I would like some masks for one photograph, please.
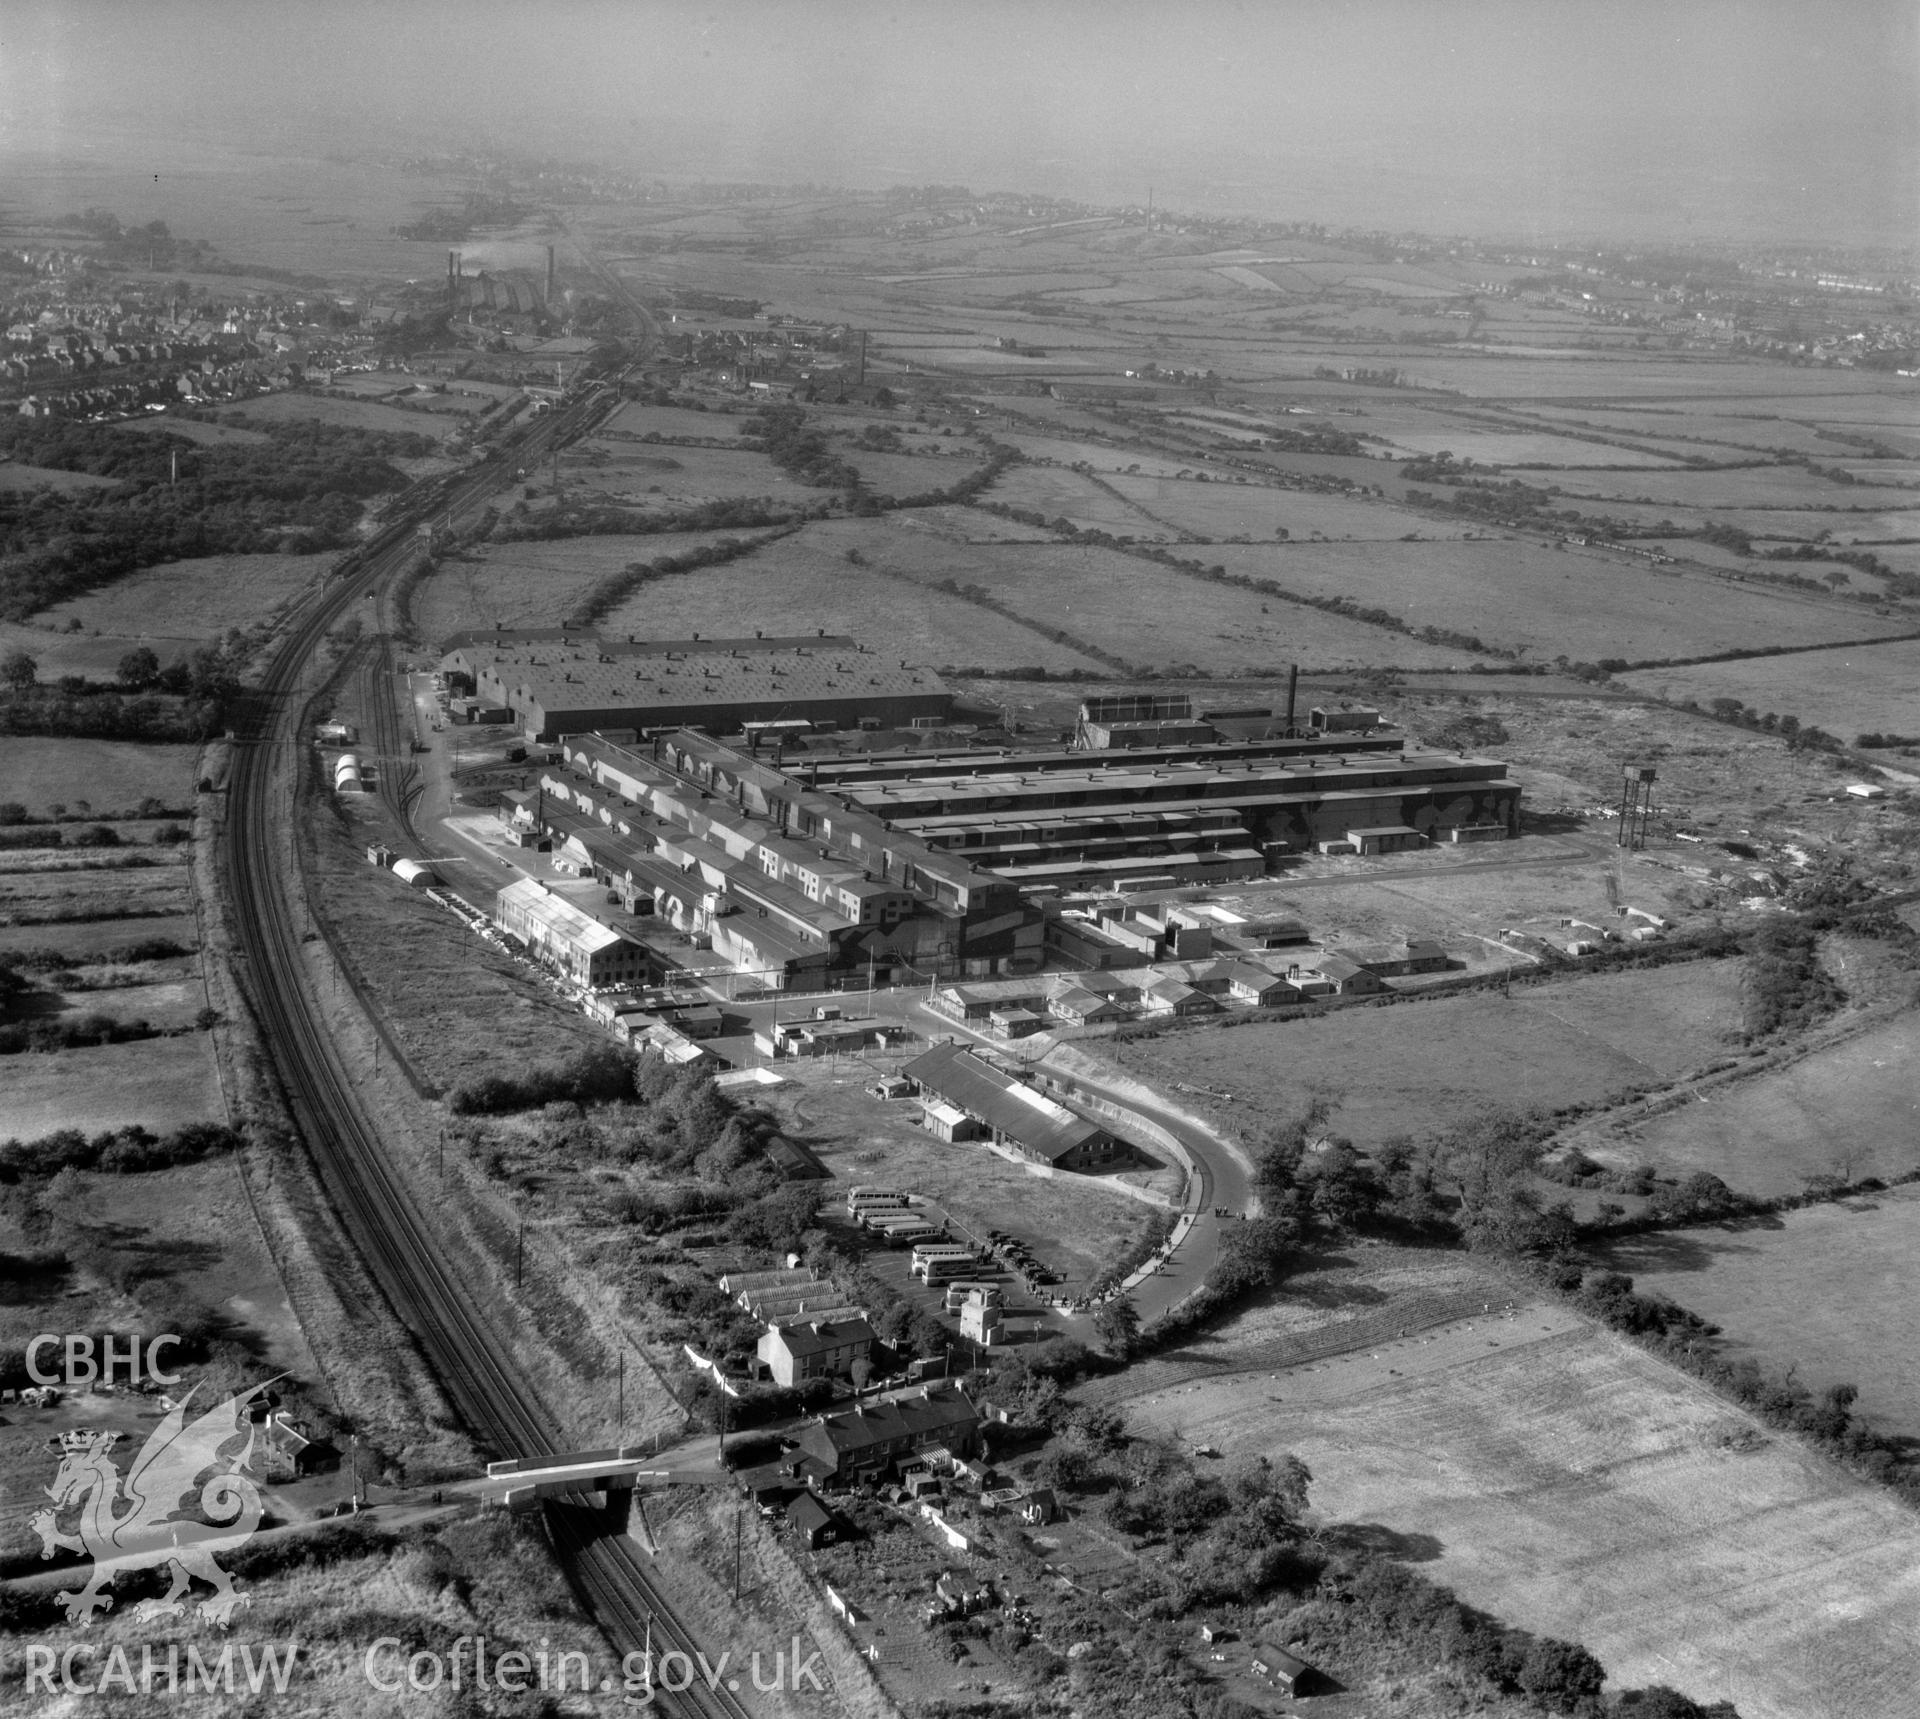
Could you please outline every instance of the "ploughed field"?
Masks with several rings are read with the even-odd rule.
[[[1731,1699],[1748,1719],[1803,1719],[1813,1714],[1906,1719],[1920,1668],[1920,1526],[1899,1503],[1769,1432],[1711,1392],[1614,1336],[1524,1304],[1443,1329],[1297,1367],[1184,1385],[1129,1403],[1130,1416],[1216,1447],[1227,1459],[1295,1452],[1314,1472],[1314,1509],[1328,1523],[1368,1525],[1465,1600],[1523,1628],[1578,1641],[1601,1659],[1615,1685],[1666,1683],[1702,1702]]]

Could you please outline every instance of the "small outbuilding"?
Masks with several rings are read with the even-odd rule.
[[[1319,1675],[1313,1667],[1290,1652],[1262,1638],[1254,1643],[1254,1655],[1250,1669],[1254,1675],[1271,1684],[1278,1692],[1291,1697],[1309,1694],[1318,1686]]]
[[[844,1525],[838,1516],[810,1491],[799,1493],[788,1505],[785,1514],[786,1525],[795,1530],[808,1550],[816,1550],[843,1538]]]

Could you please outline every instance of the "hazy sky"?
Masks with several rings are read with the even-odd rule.
[[[779,4],[597,0],[7,0],[0,7],[0,155],[105,156],[199,137],[262,153],[451,148],[483,140],[680,176],[810,178],[865,185],[929,179],[1113,200],[1156,194],[1161,203],[1451,233],[1789,239],[1910,246],[1920,241],[1920,5],[1913,0],[1000,0],[784,0]]]

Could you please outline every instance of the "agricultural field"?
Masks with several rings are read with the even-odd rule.
[[[90,1133],[139,1123],[157,1132],[225,1115],[212,1035],[191,1031],[181,1035],[45,1052],[24,1052],[0,1057],[0,1138],[33,1138],[68,1126]]]
[[[927,446],[911,452],[876,452],[853,445],[842,445],[836,449],[859,473],[866,486],[876,494],[903,497],[949,489],[983,468],[984,462],[970,444],[952,442]]]
[[[53,948],[76,959],[101,958],[122,947],[148,939],[163,939],[184,948],[193,949],[198,939],[198,920],[190,911],[129,921],[104,920],[63,922],[51,924],[0,924],[0,959],[12,952]]]
[[[1633,472],[1610,473],[1567,471],[1555,474],[1554,483],[1569,498],[1609,498],[1713,512],[1725,508],[1823,509],[1858,505],[1851,488],[1794,466],[1768,466],[1694,472]]]
[[[613,440],[654,435],[670,440],[676,438],[734,440],[742,434],[745,413],[697,410],[685,407],[668,407],[630,401],[618,409],[601,431],[601,438]]]
[[[457,630],[495,626],[552,626],[571,613],[597,581],[634,563],[666,558],[731,538],[752,538],[761,534],[745,527],[736,531],[584,536],[546,541],[485,543],[446,559],[415,590],[411,606],[416,632],[429,641],[439,641]],[[659,631],[657,620],[647,637],[680,636]]]
[[[1039,511],[1050,520],[1062,516],[1081,529],[1098,530],[1143,541],[1172,542],[1178,533],[1107,491],[1100,483],[1068,469],[1022,464],[1004,473],[991,488],[990,499],[1010,506]],[[1031,528],[1022,526],[1021,530],[1031,535]]]
[[[1136,446],[1115,446],[1092,441],[1081,442],[1034,434],[1022,429],[996,431],[997,436],[1036,460],[1067,467],[1082,462],[1101,474],[1133,471],[1170,478],[1193,467],[1195,460]]]
[[[1214,673],[1277,672],[1289,662],[1320,673],[1390,666],[1412,669],[1466,665],[1487,659],[1469,650],[1432,645],[1389,630],[1260,593],[1203,580],[1122,552],[1070,545],[1048,548],[978,545],[971,580],[1024,616],[1126,659],[1164,666],[1204,665]],[[1142,616],[1155,617],[1150,631],[1141,630]]]
[[[68,806],[68,816],[105,816],[130,811],[150,796],[159,799],[169,808],[191,808],[198,749],[190,745],[165,745],[66,738],[10,736],[5,739],[6,771],[0,798],[20,801],[35,815],[45,815],[55,802]]]
[[[1839,1382],[1857,1385],[1856,1417],[1884,1435],[1910,1434],[1920,1427],[1920,1353],[1895,1333],[1886,1314],[1912,1304],[1920,1283],[1920,1195],[1911,1187],[1897,1187],[1871,1196],[1795,1209],[1761,1221],[1650,1233],[1617,1241],[1599,1252],[1600,1263],[1633,1276],[1637,1289],[1666,1296],[1724,1328],[1723,1349],[1731,1360],[1751,1356],[1776,1376],[1790,1372],[1816,1397]]]
[[[1763,651],[1908,630],[1901,618],[1878,618],[1857,605],[1757,587],[1594,549],[1557,549],[1533,541],[1503,537],[1417,543],[1212,545],[1207,559],[1311,597],[1347,597],[1362,606],[1384,608],[1408,623],[1464,632],[1537,660],[1565,655],[1584,662],[1613,657],[1636,661],[1744,650]]]
[[[152,647],[164,663],[198,645],[220,637],[230,628],[260,624],[330,570],[333,557],[266,554],[233,554],[192,559],[152,566],[41,611],[38,619],[57,628],[77,624],[91,634],[109,635],[118,642],[120,654],[140,643]]]
[[[1335,1102],[1334,1127],[1364,1151],[1399,1133],[1418,1135],[1455,1125],[1493,1106],[1551,1110],[1618,1103],[1722,1057],[1739,1040],[1739,963],[1730,960],[1690,963],[1529,985],[1506,997],[1480,992],[1376,1009],[1345,1009],[1321,1016],[1172,1033],[1162,1038],[1100,1048],[1130,1074],[1155,1083],[1224,1088],[1235,1097],[1209,1105],[1215,1119],[1245,1137],[1299,1114],[1316,1097]]]
[[[883,639],[906,660],[934,667],[951,662],[988,668],[1039,666],[1053,670],[1098,668],[1095,660],[1028,627],[917,580],[851,566],[826,535],[810,527],[758,556],[650,583],[611,613],[602,624],[608,633],[644,636],[729,635],[754,627],[776,635],[820,630]]]
[[[559,461],[562,481],[575,495],[583,488],[607,499],[634,501],[650,507],[667,508],[712,500],[764,497],[791,504],[823,495],[787,476],[759,452],[678,446],[666,447],[596,437],[569,450]],[[528,473],[532,483],[544,488],[545,471]]]
[[[1856,1719],[1905,1719],[1920,1666],[1920,1529],[1897,1501],[1764,1430],[1743,1412],[1616,1337],[1522,1304],[1461,1325],[1298,1367],[1184,1385],[1128,1404],[1132,1417],[1214,1445],[1229,1459],[1294,1452],[1313,1470],[1315,1513],[1325,1523],[1363,1524],[1413,1549],[1422,1573],[1513,1625],[1579,1642],[1602,1660],[1614,1686],[1666,1683],[1702,1702],[1731,1698],[1748,1719],[1801,1719],[1818,1712]]]
[[[162,858],[158,850],[146,849],[128,853],[112,851],[77,870],[72,853],[52,855],[47,869],[24,869],[41,855],[15,856],[15,868],[0,873],[0,924],[56,926],[72,920],[110,919],[128,921],[130,937],[139,935],[141,920],[158,915],[173,916],[188,910],[190,895],[188,871],[176,858]],[[126,859],[155,863],[126,866]]]
[[[1920,734],[1920,641],[1907,640],[1741,661],[1639,671],[1621,678],[1634,688],[1674,702],[1690,697],[1705,707],[1720,697],[1732,697],[1755,709],[1793,715],[1850,741],[1862,731]]]
[[[1771,415],[1745,412],[1697,413],[1666,407],[1638,411],[1600,410],[1579,406],[1552,408],[1528,407],[1529,415],[1564,424],[1570,429],[1588,428],[1602,434],[1660,438],[1688,447],[1693,452],[1715,458],[1738,457],[1757,452],[1778,450],[1817,456],[1844,452],[1844,445],[1821,433],[1816,425]]]
[[[1622,1127],[1583,1131],[1576,1144],[1596,1160],[1622,1167],[1651,1162],[1676,1177],[1704,1170],[1740,1192],[1768,1198],[1800,1192],[1809,1178],[1844,1173],[1849,1180],[1871,1175],[1887,1178],[1920,1167],[1920,1013],[1910,1010],[1778,1067],[1706,1090],[1694,1101]]]
[[[1320,537],[1381,542],[1398,541],[1414,533],[1425,539],[1445,540],[1463,538],[1484,529],[1472,523],[1432,517],[1376,501],[1278,487],[1200,484],[1195,481],[1120,474],[1106,480],[1141,507],[1202,539],[1223,541],[1235,537],[1272,539],[1283,527],[1294,541]]]

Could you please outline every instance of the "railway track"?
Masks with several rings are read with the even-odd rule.
[[[427,487],[364,548],[346,559],[275,651],[261,686],[237,716],[225,841],[242,979],[276,1069],[289,1111],[348,1234],[400,1322],[413,1334],[464,1421],[481,1442],[504,1454],[539,1455],[560,1449],[557,1427],[488,1317],[484,1298],[464,1284],[436,1246],[435,1227],[395,1166],[302,977],[301,919],[290,892],[301,887],[291,822],[302,749],[305,669],[328,631],[409,564],[421,518],[473,514],[529,453],[592,422],[617,395],[602,389],[540,425],[500,462]],[[615,1650],[627,1654],[651,1641],[657,1652],[695,1653],[695,1643],[653,1582],[630,1541],[594,1534],[578,1508],[558,1505],[547,1511],[548,1534],[573,1583]],[[724,1685],[710,1690],[697,1681],[664,1708],[704,1719],[745,1719],[746,1709]],[[376,744],[389,760],[401,729],[391,705],[392,675],[374,669],[386,722],[376,724]],[[400,772],[382,770],[383,785],[391,773],[402,818],[407,804]],[[276,803],[286,812],[287,826],[277,838]]]

